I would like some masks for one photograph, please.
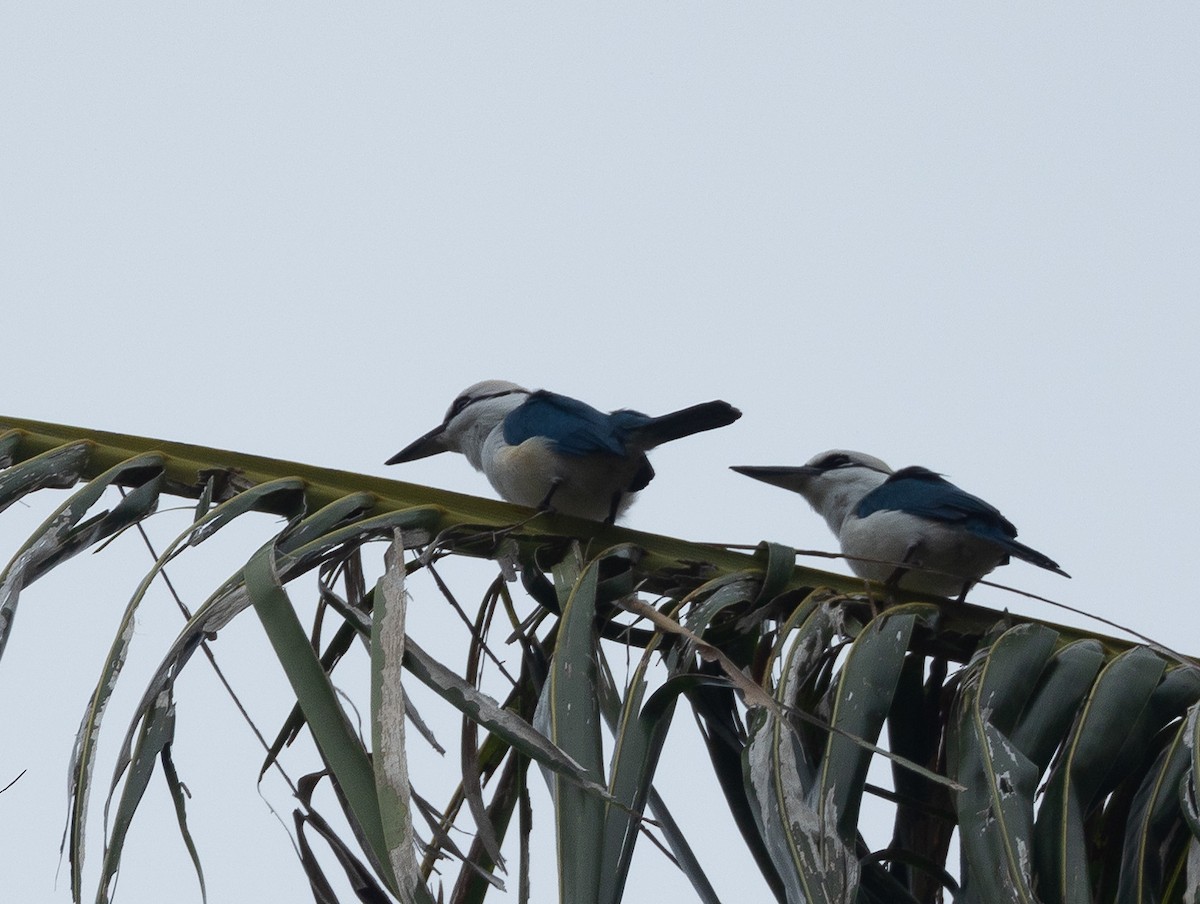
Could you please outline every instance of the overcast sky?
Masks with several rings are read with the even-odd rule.
[[[437,422],[462,387],[496,377],[653,414],[720,397],[746,412],[737,425],[657,450],[657,476],[624,523],[689,539],[831,548],[825,526],[798,497],[729,472],[727,464],[798,464],[827,447],[861,448],[898,466],[923,463],[1000,507],[1029,543],[1062,563],[1071,582],[1018,562],[995,576],[1199,652],[1195,592],[1188,578],[1200,540],[1195,479],[1200,201],[1200,16],[1195,7],[1011,4],[986,12],[954,6],[613,3],[583,11],[572,5],[41,3],[0,10],[0,266],[7,414],[226,447],[491,495],[485,480],[454,455],[385,470],[381,461]],[[54,884],[67,760],[79,716],[123,606],[149,559],[127,541],[28,590],[0,674],[0,781],[30,770],[0,801],[0,863],[12,901],[67,901],[66,874]],[[284,831],[254,792],[257,763],[249,737],[197,659],[181,688],[179,760],[215,903],[306,895]],[[193,895],[182,846],[152,799],[121,880],[121,901],[161,901],[163,881]],[[269,733],[281,716],[282,681],[249,615],[216,644]],[[129,695],[179,628],[164,597],[140,621]],[[759,879],[716,831],[705,861],[732,902]],[[683,712],[664,768],[682,777],[709,769]],[[980,587],[973,600],[1059,621],[1080,621],[1043,605]],[[203,552],[188,603],[197,604],[237,563]],[[17,507],[0,519],[7,558],[40,515]],[[653,901],[667,894],[643,879],[626,900]],[[245,832],[232,839],[218,828],[231,812],[243,813]],[[438,621],[416,621],[413,636],[432,647]],[[647,845],[637,855],[647,873],[667,869]],[[461,666],[461,637],[443,654]]]

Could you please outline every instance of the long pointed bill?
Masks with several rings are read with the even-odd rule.
[[[417,460],[447,451],[444,439],[445,424],[441,424],[413,442],[387,460],[384,464],[389,465]]]
[[[800,492],[810,479],[822,473],[820,469],[808,466],[730,466],[734,471],[757,480],[795,492]]]

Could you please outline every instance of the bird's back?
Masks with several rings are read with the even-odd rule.
[[[910,466],[896,471],[875,489],[863,497],[854,513],[862,520],[879,511],[899,511],[930,520],[950,524],[954,524],[988,533],[995,532],[1010,538],[1017,536],[1016,527],[991,504],[963,490],[936,473],[919,466]]]
[[[503,424],[503,435],[506,443],[514,447],[534,437],[546,438],[555,451],[565,455],[580,456],[595,454],[626,455],[626,430],[614,417],[576,399],[540,389],[530,394],[523,403],[506,417]]]

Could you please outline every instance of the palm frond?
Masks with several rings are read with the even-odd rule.
[[[681,702],[693,711],[725,802],[770,891],[779,901],[935,902],[957,887],[962,901],[1193,901],[1200,897],[1199,670],[1187,660],[1097,634],[936,599],[885,597],[859,580],[797,566],[791,548],[764,542],[751,554],[587,522],[389,480],[197,446],[0,418],[0,510],[33,493],[73,488],[0,573],[0,653],[9,641],[22,591],[51,569],[154,516],[164,494],[198,500],[194,517],[139,576],[85,708],[72,758],[66,843],[73,900],[82,900],[96,744],[129,653],[134,620],[151,584],[191,549],[234,524],[263,513],[277,520],[272,536],[218,580],[169,646],[129,717],[108,790],[97,901],[110,900],[130,828],[159,764],[203,892],[200,851],[188,832],[182,785],[174,769],[175,683],[194,653],[248,608],[254,610],[296,697],[262,768],[287,756],[286,745],[307,728],[325,768],[296,785],[295,844],[316,901],[338,899],[312,842],[322,839],[357,897],[408,902],[440,900],[433,871],[458,864],[450,901],[479,901],[507,892],[505,851],[517,846],[517,898],[527,900],[531,859],[528,770],[536,762],[552,791],[560,900],[613,904],[624,899],[639,840],[648,839],[668,854],[703,902],[719,901],[710,874],[654,785],[661,752]],[[440,808],[417,794],[405,724],[437,746],[406,691],[419,683],[461,721],[459,790]],[[426,571],[471,635],[464,675],[436,660],[406,630],[407,581]],[[369,652],[369,729],[356,729],[332,677],[358,639]],[[491,559],[498,567],[473,618],[457,602],[473,580],[457,574],[465,559]],[[865,794],[880,795],[894,810],[890,843],[873,850],[860,808]],[[328,777],[350,832],[347,838],[314,808],[312,794]],[[308,631],[293,600],[305,577],[317,585],[317,619]],[[867,770],[879,753],[891,758],[893,789],[870,785]],[[958,883],[945,872],[954,827],[961,839]],[[519,651],[519,668],[500,665],[503,642]],[[633,650],[637,656],[620,679],[614,663]],[[517,572],[528,596],[512,593]]]

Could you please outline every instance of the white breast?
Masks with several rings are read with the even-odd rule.
[[[566,456],[553,452],[549,441],[541,437],[533,437],[516,446],[509,446],[503,441],[502,429],[498,428],[487,438],[482,451],[482,470],[502,498],[520,505],[538,507],[558,481],[550,507],[555,511],[577,517],[601,521],[609,516],[614,496],[628,486],[638,466],[638,460],[627,460],[608,455]],[[622,514],[632,502],[634,494],[624,494],[616,514]]]
[[[549,443],[539,438],[532,438],[517,446],[509,446],[503,442],[502,429],[496,428],[484,444],[482,459],[482,470],[501,497],[516,504],[535,507],[543,501],[551,489],[556,473],[555,461],[557,457],[549,448]]]

